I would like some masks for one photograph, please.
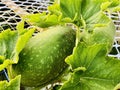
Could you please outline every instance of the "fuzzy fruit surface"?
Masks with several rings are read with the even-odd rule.
[[[47,84],[49,84],[49,82],[53,81],[62,74],[64,70],[67,66],[67,65],[64,61],[65,58],[72,53],[75,42],[75,31],[71,29],[68,27],[58,26],[54,26],[56,27],[52,27],[47,30],[40,33],[30,39],[30,40],[20,54],[19,59],[19,60],[18,64],[12,66],[13,68],[13,73],[11,73],[15,76],[19,74],[21,74],[21,84],[24,86],[28,86],[33,87],[33,86],[35,87]]]

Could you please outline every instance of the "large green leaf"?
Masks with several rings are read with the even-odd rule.
[[[120,11],[120,0],[108,0],[111,2],[107,2],[102,5],[102,9],[104,10],[105,9],[110,13],[117,12],[115,11]],[[104,8],[107,7],[108,6],[108,8]]]
[[[25,25],[21,23],[23,23],[24,22],[20,22],[17,27],[18,31],[12,31],[9,29],[1,32],[0,35],[0,69],[1,71],[4,67],[8,67],[6,66],[13,63],[17,63],[19,59],[19,54],[26,44],[29,39],[32,35],[34,31],[34,29],[27,30],[26,31],[23,26]],[[23,27],[24,28],[20,28],[22,27]]]
[[[89,18],[92,18],[92,20],[97,20],[99,18],[98,13],[100,12],[107,11],[112,9],[114,12],[114,8],[116,10],[120,10],[120,0],[56,0],[56,1],[58,5],[57,6],[56,4],[56,3],[48,8],[50,11],[56,14],[58,11],[60,15],[60,11],[63,17],[70,17],[70,18],[75,20],[74,24],[75,22],[75,24],[79,22],[79,24],[82,19],[86,22]],[[57,8],[56,10],[56,5],[57,7]],[[75,18],[77,19],[74,19]]]
[[[91,45],[89,46],[84,43],[79,43],[77,47],[75,47],[72,55],[67,58],[66,57],[66,62],[71,66],[72,72],[70,79],[64,83],[60,90],[113,90],[118,83],[119,85],[120,79],[120,61],[116,59],[109,57],[106,56],[107,50],[108,49],[104,47],[106,46],[107,48],[107,44],[97,44]],[[117,90],[116,88],[115,90]]]
[[[12,32],[9,28],[9,30],[6,30],[0,33],[0,54],[1,56],[5,56],[7,59],[11,57],[13,50],[15,46],[14,42],[15,44],[16,42],[16,38],[17,40],[18,36],[17,32],[13,31]],[[10,41],[11,41],[11,42],[10,43]]]
[[[78,26],[83,28],[83,26],[85,30],[86,28],[86,26],[91,26],[89,25],[90,23],[92,27],[94,26],[93,24],[107,24],[105,23],[108,21],[106,18],[102,17],[103,15],[103,13],[106,9],[107,11],[109,10],[113,11],[113,9],[118,10],[119,10],[119,4],[120,6],[119,0],[55,0],[54,4],[49,6],[48,8],[49,12],[47,13],[43,12],[43,13],[34,14],[30,14],[23,17],[27,22],[33,25],[38,26],[44,28],[55,25],[60,24],[71,23],[71,22]],[[98,15],[100,14],[102,13],[102,15]],[[101,19],[106,19],[104,20]]]
[[[110,23],[111,22],[113,22],[106,16],[105,11],[110,11],[119,10],[120,8],[120,0],[56,0],[57,3],[55,3],[52,5],[48,7],[48,10],[53,14],[57,15],[61,15],[60,21],[64,20],[64,18],[70,18],[68,19],[67,19],[65,23],[67,22],[68,23],[72,22],[73,23],[83,30],[90,31],[95,31],[93,30],[97,27],[104,27]],[[114,29],[110,29],[109,27],[110,30],[108,32],[112,30],[114,31]],[[115,26],[113,25],[112,25],[113,27]]]
[[[58,16],[54,14],[54,15],[43,13],[38,13],[36,14],[29,14],[23,17],[26,21],[32,25],[39,27],[45,28],[50,26],[57,25],[59,22],[59,16]]]
[[[9,82],[5,81],[0,81],[0,90],[20,90],[20,80],[21,76],[17,76]]]
[[[78,18],[76,19],[79,19],[81,15],[81,8],[82,0],[60,0],[60,5],[63,17],[64,16],[65,17],[69,17],[73,19],[75,16],[76,14]]]
[[[99,27],[99,24],[95,24],[98,25],[94,27],[94,29],[92,29],[94,31],[91,31],[91,29],[88,30],[88,31],[89,32],[85,31],[79,34],[81,35],[80,38],[81,40],[79,41],[83,41],[87,44],[103,43],[108,43],[108,54],[110,52],[113,44],[115,33],[115,28],[114,24],[110,21],[111,22],[107,22],[109,23],[104,26],[102,26],[100,25]],[[91,25],[90,27],[92,27]]]

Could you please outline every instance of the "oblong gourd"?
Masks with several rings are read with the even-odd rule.
[[[75,31],[68,27],[58,26],[54,26],[56,27],[52,27],[47,30],[40,33],[30,39],[30,40],[20,54],[19,59],[19,60],[18,64],[13,65],[12,74],[14,76],[21,74],[21,83],[23,86],[36,87],[42,85],[49,84],[49,82],[53,81],[63,72],[67,65],[64,61],[65,58],[72,53],[73,48],[75,43]]]

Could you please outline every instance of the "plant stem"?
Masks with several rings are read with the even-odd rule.
[[[80,40],[80,29],[77,25],[76,28],[77,28],[76,33],[76,41],[75,45],[77,46]]]
[[[12,65],[11,65],[7,67],[7,69],[9,80],[11,80],[13,78],[12,73],[11,69],[12,71]]]

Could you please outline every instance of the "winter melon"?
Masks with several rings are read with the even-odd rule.
[[[61,75],[66,67],[67,67],[67,65],[64,61],[65,58],[72,53],[73,48],[75,44],[75,31],[68,27],[58,26],[54,26],[56,27],[52,27],[47,30],[40,33],[30,39],[30,40],[22,51],[19,56],[19,60],[18,64],[13,65],[12,68],[13,69],[12,74],[15,76],[19,74],[21,74],[21,84],[24,86],[35,87],[43,85],[49,84],[49,82],[53,81]]]

